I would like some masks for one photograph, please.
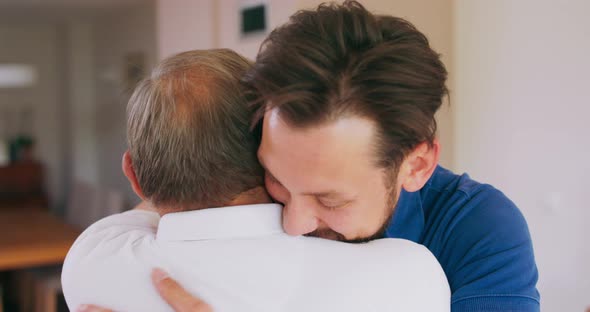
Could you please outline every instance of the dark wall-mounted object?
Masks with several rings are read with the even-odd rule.
[[[258,5],[252,6],[242,8],[240,13],[241,19],[241,35],[248,35],[254,33],[266,32],[266,7],[263,3]]]

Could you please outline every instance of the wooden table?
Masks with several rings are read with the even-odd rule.
[[[62,263],[69,249],[81,231],[45,211],[38,209],[10,209],[8,210],[0,210],[0,271],[15,270],[45,265],[58,264]]]

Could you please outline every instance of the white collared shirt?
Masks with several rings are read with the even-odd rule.
[[[351,244],[301,236],[293,237],[283,232],[281,224],[281,205],[272,204],[216,208],[167,214],[160,219],[159,215],[150,211],[134,210],[108,217],[90,226],[76,241],[69,252],[64,264],[62,276],[62,286],[69,309],[75,310],[80,304],[96,304],[119,311],[171,311],[170,307],[158,296],[150,281],[150,273],[153,267],[163,268],[189,291],[208,302],[217,312],[234,311],[450,311],[450,290],[443,271],[434,256],[423,246],[402,239],[382,239],[363,244]]]

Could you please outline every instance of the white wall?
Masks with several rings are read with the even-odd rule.
[[[93,32],[94,28],[91,22],[71,21],[67,27],[67,46],[65,50],[67,57],[69,108],[70,131],[68,137],[71,153],[71,178],[75,181],[83,181],[91,185],[98,186],[99,182],[98,161],[98,137],[96,131],[96,115],[97,111],[96,102],[94,56],[95,46]]]
[[[156,0],[156,28],[158,59],[162,59],[176,53],[188,50],[201,49],[209,49],[215,46],[215,39],[213,27],[214,19],[215,0]]]
[[[590,303],[590,245],[588,241],[588,225],[590,214],[585,196],[590,172],[590,123],[588,119],[590,115],[590,57],[590,2],[582,0],[554,1],[522,0],[518,1],[506,0],[487,1],[455,0],[455,64],[456,90],[454,98],[455,128],[455,166],[477,178],[496,185],[515,201],[526,216],[532,234],[540,275],[539,288],[541,292],[543,311],[583,311]]]

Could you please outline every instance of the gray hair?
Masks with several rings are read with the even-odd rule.
[[[258,141],[249,130],[252,114],[240,79],[251,66],[251,62],[231,50],[221,49],[217,50],[201,50],[184,52],[165,59],[155,68],[150,76],[139,83],[128,103],[127,138],[134,171],[145,196],[157,206],[164,205],[185,209],[194,209],[224,205],[241,193],[263,185],[263,173],[256,156]]]

